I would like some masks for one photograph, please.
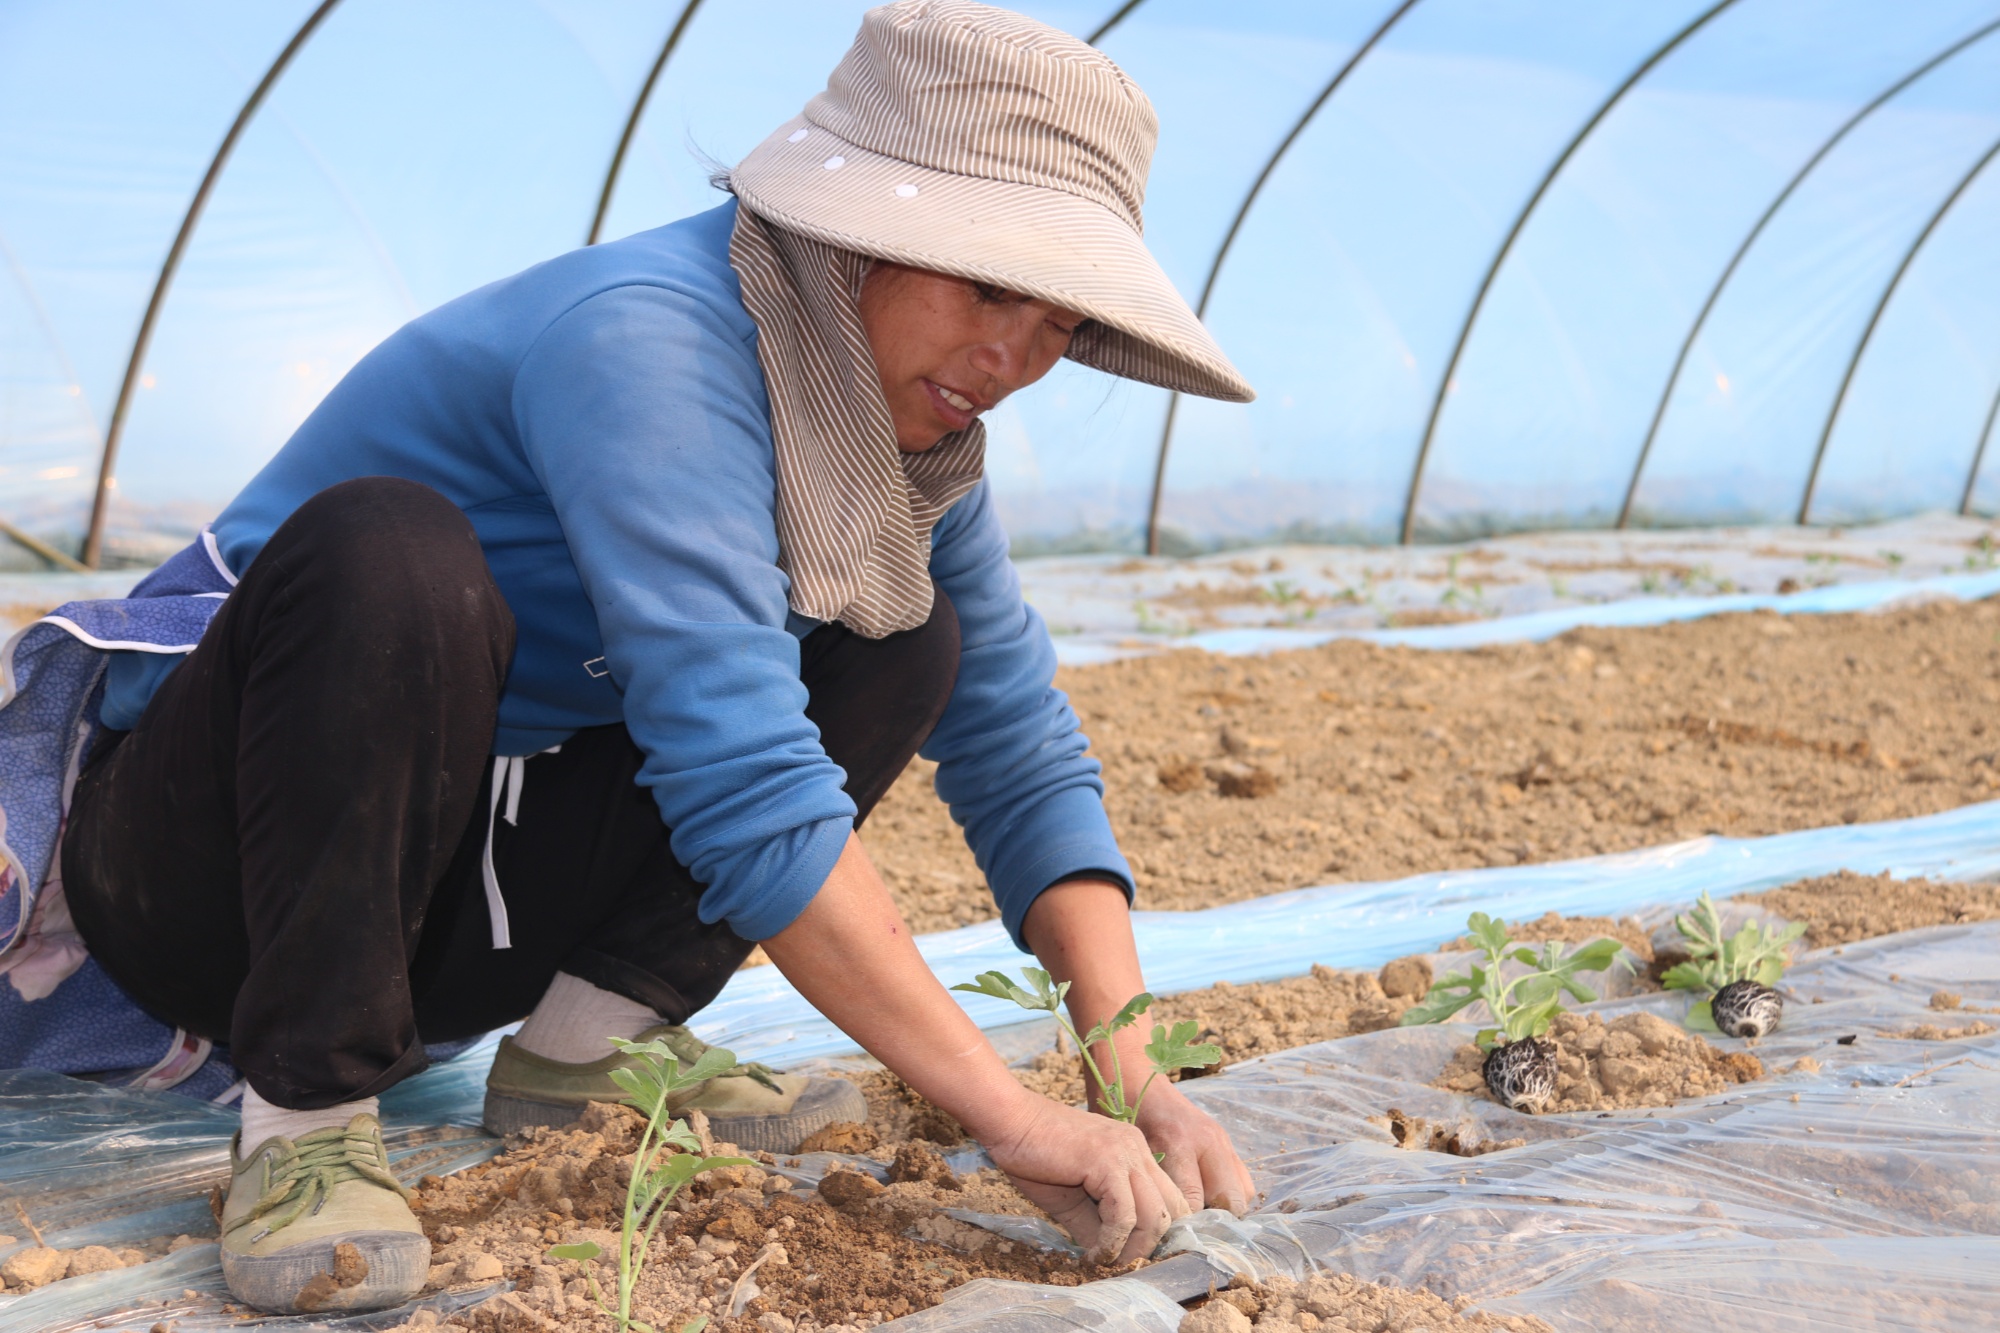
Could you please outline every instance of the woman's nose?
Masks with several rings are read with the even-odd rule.
[[[1037,321],[1017,320],[973,347],[970,359],[973,368],[995,380],[996,398],[1022,388],[1031,363],[1032,347]]]

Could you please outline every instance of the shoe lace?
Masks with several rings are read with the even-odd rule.
[[[269,1172],[269,1186],[248,1212],[227,1224],[226,1233],[263,1221],[263,1228],[251,1239],[252,1244],[323,1208],[337,1185],[361,1179],[394,1191],[407,1200],[415,1196],[387,1170],[377,1130],[352,1126],[314,1131],[280,1147]]]
[[[659,1031],[658,1036],[674,1053],[684,1067],[692,1066],[710,1049],[710,1045],[702,1041],[684,1026],[670,1025]],[[748,1077],[775,1092],[782,1091],[774,1079],[774,1071],[764,1064],[753,1062],[734,1066],[717,1077]]]

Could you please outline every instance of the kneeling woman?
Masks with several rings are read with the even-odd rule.
[[[982,413],[1064,357],[1185,392],[1242,400],[1249,392],[1142,247],[1138,213],[1156,125],[1142,93],[1096,50],[1037,23],[960,0],[909,0],[872,12],[827,90],[734,170],[725,206],[667,227],[555,259],[415,320],[362,360],[205,534],[134,596],[207,596],[214,614],[187,655],[115,653],[61,845],[62,892],[96,965],[152,1016],[226,1047],[248,1084],[221,1239],[230,1288],[250,1305],[281,1311],[342,1240],[361,1247],[371,1271],[348,1305],[389,1304],[422,1284],[429,1250],[384,1160],[374,1098],[426,1065],[425,1047],[527,1019],[489,1075],[488,1126],[498,1132],[572,1120],[588,1100],[616,1097],[606,1037],[659,1033],[694,1051],[683,1024],[714,997],[756,942],[814,1006],[974,1134],[1012,1178],[1083,1241],[1132,1259],[1189,1207],[1247,1204],[1249,1179],[1220,1128],[1170,1086],[1153,1091],[1137,1129],[1026,1093],[926,968],[853,831],[920,748],[988,877],[1009,931],[1063,981],[1086,1028],[1144,987],[1127,917],[1131,886],[1041,621],[1024,606],[982,471]],[[700,1094],[720,1137],[786,1152],[816,1125],[864,1116],[850,1084],[749,1072]]]

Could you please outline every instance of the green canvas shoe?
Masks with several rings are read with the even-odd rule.
[[[867,1105],[858,1087],[846,1080],[776,1073],[759,1064],[741,1065],[669,1102],[674,1113],[700,1109],[707,1115],[714,1138],[751,1152],[794,1153],[805,1138],[835,1121],[866,1122]],[[501,1136],[539,1126],[563,1127],[575,1123],[590,1101],[616,1103],[626,1096],[610,1076],[612,1070],[635,1063],[631,1057],[615,1051],[589,1063],[561,1063],[526,1050],[509,1038],[503,1038],[488,1076],[483,1123],[488,1131]],[[709,1048],[682,1025],[660,1025],[640,1033],[636,1041],[663,1040],[687,1068]]]
[[[360,1113],[344,1128],[318,1129],[293,1141],[274,1135],[247,1157],[240,1156],[240,1142],[231,1142],[232,1177],[221,1220],[221,1260],[227,1288],[237,1299],[260,1310],[278,1314],[376,1310],[404,1303],[421,1291],[429,1271],[430,1245],[407,1202],[411,1194],[391,1174],[378,1120]]]

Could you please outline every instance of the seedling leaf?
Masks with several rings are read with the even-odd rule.
[[[1022,968],[1023,977],[1035,988],[1032,992],[1021,987],[1003,972],[995,970],[979,974],[974,982],[955,985],[951,989],[1010,1001],[1025,1009],[1057,1013],[1070,986],[1067,982],[1052,986],[1049,974],[1039,969]]]
[[[1164,1074],[1181,1069],[1206,1067],[1219,1063],[1223,1053],[1219,1045],[1195,1042],[1200,1026],[1195,1020],[1184,1020],[1174,1024],[1171,1029],[1164,1025],[1155,1025],[1145,1052],[1156,1073]]]
[[[1404,1013],[1400,1025],[1411,1026],[1447,1021],[1476,1000],[1484,1000],[1498,1026],[1482,1030],[1475,1039],[1483,1047],[1490,1047],[1502,1033],[1511,1041],[1544,1034],[1562,1009],[1564,994],[1586,1003],[1597,999],[1596,994],[1577,980],[1577,973],[1604,971],[1618,955],[1620,946],[1614,940],[1600,939],[1564,955],[1561,944],[1549,941],[1540,952],[1512,943],[1505,923],[1475,911],[1468,920],[1468,931],[1486,957],[1486,966],[1473,966],[1469,975],[1453,975],[1433,984],[1424,1000]],[[1531,970],[1510,981],[1504,981],[1502,967],[1511,961]]]
[[[579,1261],[586,1261],[599,1258],[603,1251],[596,1243],[587,1241],[558,1245],[550,1248],[547,1253],[550,1258]]]

